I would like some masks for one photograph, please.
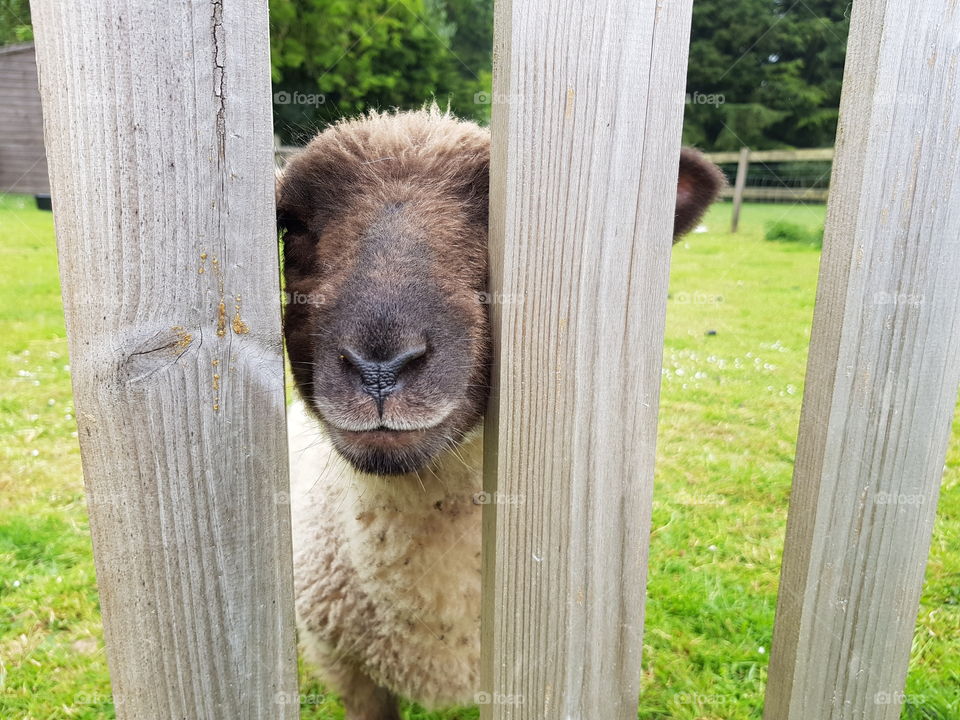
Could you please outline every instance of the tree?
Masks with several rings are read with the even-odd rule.
[[[469,24],[483,17],[482,5],[490,6],[489,0],[451,2],[452,11],[440,0],[368,0],[359,3],[348,0],[271,0],[271,30],[276,128],[286,142],[302,143],[321,127],[343,116],[355,115],[371,108],[418,107],[434,99],[443,106],[449,103],[462,116],[484,119],[488,112],[482,92],[489,90],[489,71],[471,67],[466,63],[489,63],[489,48],[484,56],[481,46],[483,33]],[[451,17],[462,22],[459,27]]]
[[[29,2],[28,0],[0,0],[0,45],[27,42],[33,40]]]
[[[285,143],[303,143],[329,122],[374,108],[413,108],[435,99],[442,107],[448,103],[457,114],[483,122],[489,121],[493,0],[270,0],[275,128]],[[688,98],[684,122],[684,140],[707,150],[734,150],[745,144],[757,148],[829,146],[834,142],[849,21],[849,3],[832,0],[695,0],[687,86]],[[0,44],[32,40],[28,0],[0,0]]]
[[[710,150],[734,150],[745,144],[755,148],[827,146],[833,144],[838,114],[840,89],[849,21],[846,5],[825,0],[695,0],[688,82],[687,86],[689,101],[685,119],[684,140]]]

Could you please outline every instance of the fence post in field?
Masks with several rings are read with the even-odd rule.
[[[900,717],[906,671],[960,373],[960,78],[960,6],[904,0],[865,0],[854,4],[838,136],[782,572],[765,710],[766,720],[849,718],[892,720]]]
[[[261,0],[214,2],[131,0],[33,0],[32,4],[76,408],[109,664],[118,718],[294,718],[298,715],[287,482],[273,159],[267,5]]]
[[[491,289],[493,328],[498,347],[493,376],[494,392],[486,424],[485,486],[490,502],[484,510],[483,719],[636,718],[639,685],[647,552],[666,296],[675,203],[691,1],[613,0],[585,3],[574,0],[501,1],[496,5],[491,210]]]
[[[731,229],[731,233],[737,232],[744,193],[749,166],[750,152],[750,148],[745,146],[740,149],[737,168],[733,198]]]

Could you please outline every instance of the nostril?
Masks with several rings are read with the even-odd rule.
[[[428,350],[424,343],[420,343],[401,350],[388,359],[380,361],[367,359],[364,354],[349,346],[341,347],[340,356],[341,361],[353,367],[359,374],[360,381],[365,391],[379,398],[384,397],[395,390],[403,370],[416,360],[424,356]]]
[[[395,373],[399,373],[402,369],[414,361],[424,356],[427,349],[424,343],[407,349],[399,353],[392,359],[383,364],[390,367]]]
[[[339,352],[339,358],[342,362],[359,370],[368,364],[368,361],[360,354],[348,347],[343,347]]]

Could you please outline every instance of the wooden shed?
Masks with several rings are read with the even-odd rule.
[[[3,130],[0,134],[0,193],[49,194],[49,180],[43,140],[43,128],[34,43],[26,43],[0,47],[0,126]]]

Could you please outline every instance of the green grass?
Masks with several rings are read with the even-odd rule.
[[[777,220],[766,223],[765,239],[772,241],[798,243],[818,248],[822,247],[823,233],[823,227],[811,229],[806,226],[786,220]]]
[[[765,242],[766,225],[785,219],[812,232],[823,224],[823,207],[745,206],[738,236],[726,234],[730,206],[720,204],[707,217],[708,233],[691,235],[675,248],[666,346],[640,719],[729,720],[760,718],[819,253],[804,244]],[[51,215],[34,210],[30,198],[0,195],[0,253],[5,271],[0,288],[0,719],[113,718],[98,609],[71,398]],[[954,429],[914,646],[903,717],[912,720],[954,720],[960,716],[960,447]],[[343,718],[336,700],[302,672],[303,718]],[[475,709],[436,714],[407,707],[407,720],[464,720],[478,717]]]

